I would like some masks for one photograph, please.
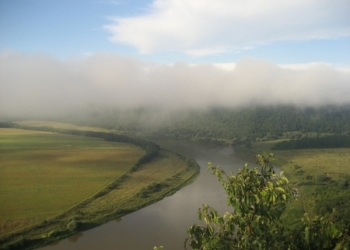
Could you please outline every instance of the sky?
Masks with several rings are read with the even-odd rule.
[[[157,105],[177,107],[183,106],[196,107],[215,105],[234,106],[251,103],[262,104],[301,104],[305,105],[342,104],[350,102],[350,0],[215,0],[62,0],[0,0],[0,114],[28,113],[30,109],[44,114],[54,111],[64,112],[72,107],[95,103],[118,106]]]

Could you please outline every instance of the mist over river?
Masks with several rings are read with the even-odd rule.
[[[200,176],[191,184],[183,188],[171,196],[167,197],[160,201],[135,212],[87,231],[81,232],[76,235],[52,245],[47,246],[40,249],[47,250],[64,250],[68,249],[91,250],[99,249],[114,250],[118,249],[129,250],[152,250],[154,246],[164,246],[165,250],[173,250],[184,249],[183,243],[187,236],[186,232],[187,228],[194,224],[199,222],[197,214],[198,209],[203,204],[207,204],[213,206],[221,213],[230,210],[226,205],[226,194],[215,176],[206,171],[207,167],[207,162],[212,161],[213,165],[222,167],[227,172],[235,172],[244,166],[245,162],[233,156],[233,148],[214,145],[202,145],[197,143],[184,141],[169,141],[157,141],[162,147],[170,150],[193,158],[197,161],[201,168]]]

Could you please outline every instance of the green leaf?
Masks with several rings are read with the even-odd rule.
[[[285,193],[285,190],[284,189],[280,187],[277,187],[274,189],[283,193]]]
[[[282,197],[285,202],[287,198],[285,194],[282,194]]]
[[[281,181],[282,180],[288,184],[289,184],[289,180],[285,177],[281,177]]]
[[[256,200],[256,203],[259,203],[260,201],[259,197],[255,194],[254,196]]]

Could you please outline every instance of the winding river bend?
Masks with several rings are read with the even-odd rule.
[[[215,176],[206,171],[208,161],[212,162],[214,165],[222,167],[226,172],[235,172],[246,163],[233,156],[233,149],[229,147],[224,147],[209,145],[200,145],[196,143],[176,141],[163,141],[158,143],[163,147],[193,158],[197,161],[201,168],[201,172],[195,182],[190,185],[183,188],[173,195],[165,198],[158,202],[121,218],[107,223],[93,229],[79,233],[77,235],[40,249],[45,250],[58,250],[75,249],[80,250],[99,249],[114,250],[118,249],[125,250],[152,250],[154,246],[164,246],[165,250],[175,250],[184,249],[183,243],[187,236],[186,231],[193,223],[199,223],[197,213],[198,209],[203,204],[213,205],[221,214],[229,209],[226,205],[226,197],[223,189]]]

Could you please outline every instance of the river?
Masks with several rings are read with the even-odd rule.
[[[170,141],[157,142],[163,147],[193,158],[197,161],[201,168],[200,176],[191,184],[183,188],[171,196],[167,197],[160,201],[135,212],[87,231],[81,232],[76,235],[52,245],[40,249],[45,250],[64,250],[68,249],[77,250],[93,250],[97,249],[116,250],[152,250],[154,246],[164,246],[164,250],[175,250],[184,249],[183,243],[187,236],[186,232],[187,228],[194,224],[199,222],[197,214],[198,209],[203,204],[207,204],[213,206],[221,213],[228,211],[230,208],[226,206],[226,196],[224,191],[216,177],[206,170],[208,161],[212,162],[213,165],[222,167],[227,172],[235,172],[246,163],[233,156],[233,149],[229,147],[223,147],[211,145],[202,145],[190,142]]]

